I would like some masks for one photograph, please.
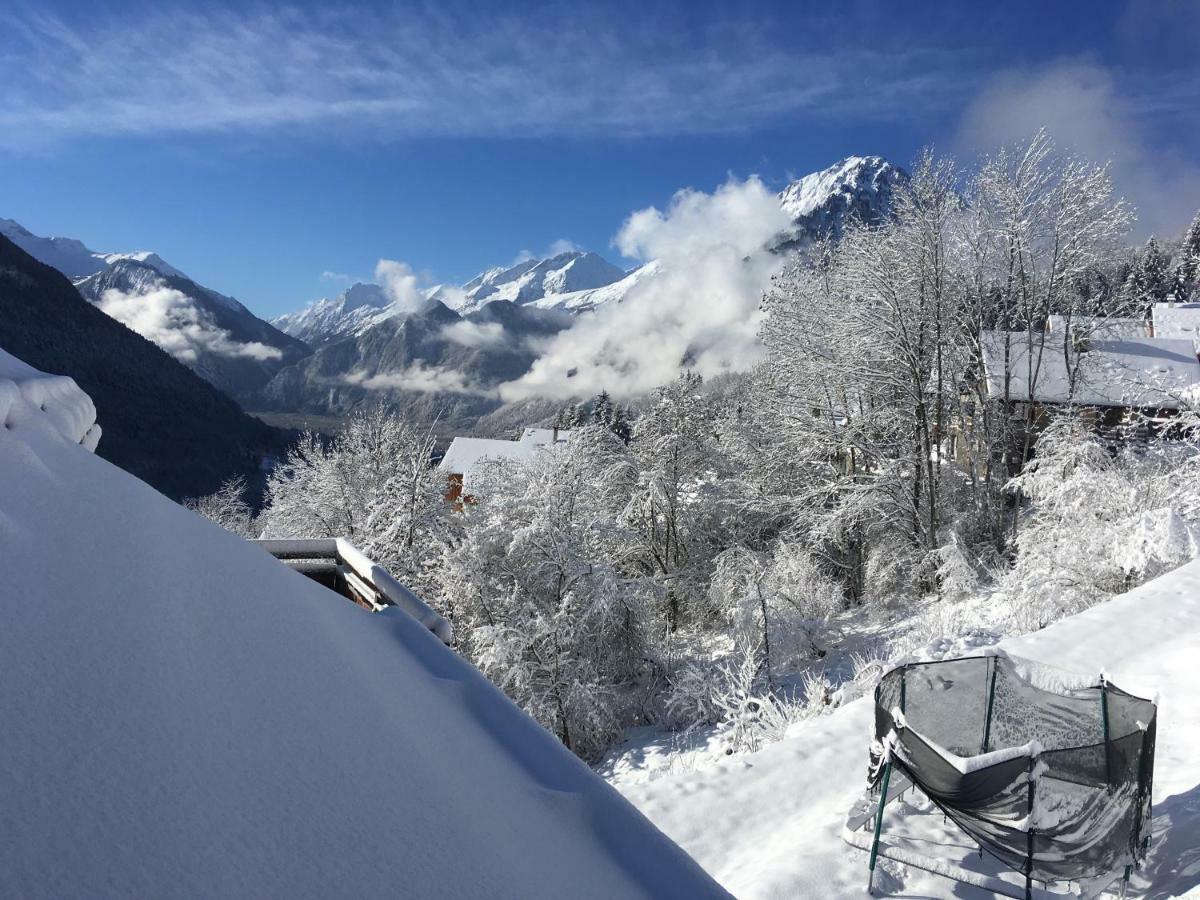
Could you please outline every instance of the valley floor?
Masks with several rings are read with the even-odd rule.
[[[724,756],[712,734],[694,734],[683,739],[657,734],[636,735],[602,766],[602,772],[638,807],[736,896],[747,898],[820,898],[865,896],[868,856],[842,842],[845,814],[866,787],[867,750],[872,728],[872,699],[864,696],[828,714],[792,724],[783,740],[749,755]],[[1035,633],[1000,641],[1003,650],[1083,675],[1105,674],[1116,685],[1143,696],[1158,696],[1160,705],[1154,784],[1153,840],[1149,862],[1132,880],[1130,896],[1150,898],[1200,896],[1200,694],[1195,675],[1200,643],[1200,561],[1194,562],[1115,599]],[[980,871],[999,872],[961,832],[925,810],[910,794],[890,807],[884,829],[907,848]],[[876,894],[912,897],[991,897],[988,893],[884,859],[876,876]],[[986,628],[967,629],[965,640],[934,642],[919,657],[958,656],[995,639]],[[887,621],[875,624],[877,634],[888,631]]]

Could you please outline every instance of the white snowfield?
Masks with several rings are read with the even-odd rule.
[[[867,751],[873,728],[873,703],[869,696],[826,716],[794,726],[792,736],[753,755],[735,758],[715,767],[622,787],[623,792],[735,895],[744,898],[825,898],[866,896],[867,855],[844,844],[841,834],[847,811],[866,787]],[[1113,600],[1033,634],[1001,642],[1005,651],[1084,675],[1105,674],[1118,688],[1159,699],[1151,854],[1145,867],[1133,876],[1129,897],[1162,898],[1200,895],[1200,687],[1196,675],[1200,652],[1200,564],[1198,560]],[[876,878],[877,895],[931,898],[986,898],[992,894],[886,860]],[[976,857],[964,836],[949,829],[928,836],[938,839],[938,846],[921,848],[923,856],[957,852],[973,863]],[[885,832],[902,824],[896,812],[885,823]],[[941,816],[924,816],[942,826]]]
[[[725,894],[685,853],[425,628],[402,612],[367,613],[173,502],[79,446],[95,416],[89,400],[67,379],[48,379],[6,355],[0,357],[0,479],[0,557],[4,562],[0,631],[0,897],[705,897]]]

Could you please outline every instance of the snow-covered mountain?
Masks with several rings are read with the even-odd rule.
[[[76,239],[63,237],[44,237],[33,234],[13,219],[0,218],[0,233],[36,259],[56,269],[73,281],[95,274],[111,263],[126,259],[144,263],[167,275],[187,278],[184,274],[151,251],[138,251],[123,253],[103,253],[92,250]]]
[[[466,310],[475,309],[492,300],[507,300],[520,305],[527,305],[544,299],[602,287],[621,280],[626,276],[626,272],[593,252],[571,251],[541,260],[529,259],[508,267],[495,267],[482,273],[463,285],[464,297],[462,308]]]
[[[617,287],[630,275],[593,252],[571,251],[547,258],[526,260],[511,266],[490,268],[458,288],[441,284],[421,291],[426,300],[436,300],[468,314],[498,300],[547,309],[565,309],[575,313],[623,295],[625,289]],[[273,326],[315,348],[319,348],[339,338],[359,334],[399,313],[380,286],[372,283],[356,283],[336,297],[321,299],[298,311],[272,319]],[[596,293],[614,287],[607,294]]]
[[[36,236],[12,219],[0,219],[0,232],[32,257],[69,277],[83,297],[119,321],[154,342],[216,386],[239,399],[265,384],[278,370],[311,352],[303,342],[292,338],[257,317],[235,299],[200,285],[152,251],[108,253],[96,252],[74,238]]]
[[[593,252],[575,251],[488,269],[458,288],[436,287],[424,290],[425,299],[465,317],[461,334],[490,335],[495,339],[475,342],[468,353],[443,339],[414,341],[414,335],[427,333],[428,309],[415,315],[392,304],[380,285],[357,283],[335,298],[321,299],[302,310],[272,320],[275,327],[325,353],[281,371],[257,400],[267,409],[295,408],[334,413],[361,399],[361,386],[344,381],[348,375],[366,372],[376,385],[382,383],[375,373],[407,371],[413,364],[436,369],[445,384],[444,372],[455,371],[481,393],[504,379],[521,375],[519,360],[532,364],[537,335],[562,327],[560,319],[538,324],[513,315],[513,310],[576,315],[622,301],[639,285],[663,272],[663,264],[655,259],[627,273]],[[852,157],[789,184],[779,195],[779,202],[794,225],[769,243],[770,250],[782,253],[802,252],[820,238],[839,237],[851,218],[875,225],[886,217],[894,192],[908,180],[906,172],[879,156]],[[480,329],[477,317],[495,307],[497,320]],[[394,358],[400,337],[405,348],[404,359]],[[457,388],[459,399],[469,393]]]
[[[323,298],[298,311],[271,319],[272,325],[287,334],[304,342],[315,349],[343,336],[358,333],[391,314],[390,302],[382,287],[376,284],[357,282],[334,298]]]
[[[780,194],[780,203],[796,225],[793,231],[781,237],[778,249],[792,250],[808,242],[826,237],[838,238],[851,217],[868,224],[878,224],[887,216],[894,192],[909,180],[905,171],[879,156],[851,156],[822,171],[810,174],[789,184]]]
[[[91,250],[78,240],[64,237],[43,237],[35,235],[12,219],[0,218],[0,233],[37,260],[56,269],[73,281],[91,275],[103,269],[106,264],[105,255]]]
[[[410,416],[446,421],[480,416],[497,408],[496,385],[523,375],[536,359],[538,345],[571,324],[569,314],[499,299],[467,312],[452,309],[437,299],[430,299],[422,309],[404,314],[374,307],[378,319],[357,330],[326,341],[310,356],[280,370],[252,400],[256,409],[343,415],[361,403],[378,400],[403,404]]]

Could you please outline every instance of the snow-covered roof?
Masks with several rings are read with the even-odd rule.
[[[520,439],[521,443],[531,444],[535,446],[544,446],[552,444],[565,442],[571,434],[571,429],[529,428],[525,428]]]
[[[532,457],[537,448],[534,444],[508,440],[462,437],[455,437],[451,443],[439,465],[439,469],[449,474],[465,475],[476,465],[485,460],[493,461],[508,460],[524,460]]]
[[[1055,403],[1074,402],[1087,405],[1147,408],[1176,408],[1182,396],[1200,384],[1200,363],[1191,340],[1153,338],[1087,339],[1084,351],[1066,350],[1062,334],[1034,334],[1031,341],[1025,332],[1010,333],[990,331],[981,335],[988,391],[992,397],[1005,397],[1005,348],[1008,344],[1009,400]]]
[[[439,465],[440,470],[449,474],[468,475],[473,467],[484,461],[527,460],[540,448],[565,441],[571,430],[557,430],[557,438],[553,429],[525,428],[519,441],[455,436]]]
[[[722,894],[704,872],[603,781],[420,624],[398,609],[370,614],[278,562],[268,554],[192,513],[78,445],[95,411],[68,379],[49,379],[0,355],[0,472],[0,557],[7,561],[0,599],[0,791],[7,826],[0,844],[0,896],[478,897],[696,897]]]
[[[1176,304],[1156,303],[1152,310],[1153,329],[1155,337],[1188,339],[1193,341],[1200,340],[1200,303],[1180,303]]]

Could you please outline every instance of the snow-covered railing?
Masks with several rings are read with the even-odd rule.
[[[396,606],[414,618],[446,644],[452,644],[453,634],[449,621],[435,611],[409,588],[343,538],[321,539],[266,539],[253,541],[273,556],[299,571],[318,580],[331,576],[338,587],[344,587],[350,598],[369,608],[377,611],[388,606]]]

